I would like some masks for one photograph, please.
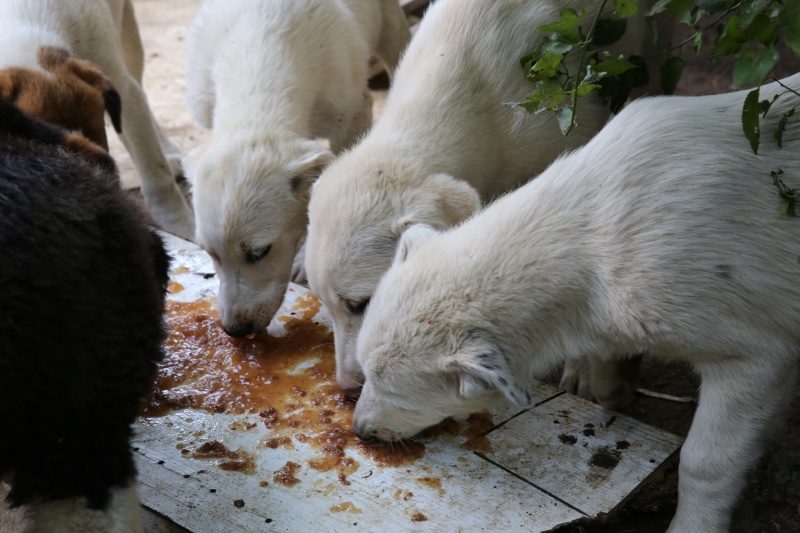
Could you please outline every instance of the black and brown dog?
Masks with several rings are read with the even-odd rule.
[[[102,148],[78,134],[70,133],[25,115],[10,102],[0,100],[0,478],[11,482],[8,500],[12,506],[26,506],[35,531],[142,531],[135,468],[130,443],[133,422],[153,382],[162,352],[164,299],[170,261],[159,236],[143,223],[143,215],[120,187],[113,161]]]

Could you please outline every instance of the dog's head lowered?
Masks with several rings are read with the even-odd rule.
[[[480,200],[476,191],[466,183],[444,174],[430,174],[416,181],[407,179],[408,170],[364,165],[357,159],[357,150],[352,153],[344,155],[326,170],[315,187],[309,209],[309,231],[306,246],[306,272],[311,290],[319,297],[329,310],[334,327],[337,382],[345,389],[355,389],[362,380],[362,373],[355,356],[356,339],[366,310],[379,281],[391,264],[400,237],[406,229],[414,224],[423,223],[439,228],[449,227],[468,217],[480,207]]]
[[[379,284],[358,337],[357,356],[365,375],[365,383],[354,414],[354,425],[357,436],[365,440],[395,441],[410,437],[449,416],[466,414],[485,409],[495,403],[503,396],[520,407],[531,407],[531,397],[524,384],[516,377],[502,344],[476,308],[467,304],[459,296],[443,293],[439,277],[448,275],[440,270],[446,264],[437,260],[441,253],[436,230],[425,226],[414,226],[405,233],[398,247],[395,263]]]
[[[231,336],[237,337],[265,329],[282,302],[291,275],[293,261],[306,230],[308,201],[312,184],[332,158],[332,154],[313,141],[299,140],[259,139],[243,136],[235,136],[222,139],[211,138],[187,157],[188,176],[192,180],[197,229],[196,240],[211,256],[220,279],[218,305],[225,330]]]
[[[103,114],[107,111],[117,132],[121,132],[121,101],[120,96],[107,77],[95,66],[87,61],[71,57],[68,51],[57,47],[41,47],[37,58],[42,71],[19,68],[7,68],[0,71],[0,96],[13,103],[23,112],[71,131],[77,132],[107,151],[108,145]]]

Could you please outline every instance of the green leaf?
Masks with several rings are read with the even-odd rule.
[[[779,54],[777,50],[770,48],[762,51],[750,51],[744,56],[737,59],[734,65],[733,74],[733,85],[739,87],[752,85],[760,82],[778,62]]]
[[[681,12],[686,11],[693,5],[695,0],[672,0],[667,3],[667,9],[674,14],[677,14]]]
[[[759,109],[759,87],[748,93],[745,99],[742,111],[742,124],[745,135],[749,142],[754,153],[757,154],[760,138]]]
[[[726,10],[729,6],[730,2],[727,0],[697,0],[697,7],[704,11],[708,13],[715,13]]]
[[[569,52],[577,42],[577,35],[575,39],[568,38],[566,35],[555,33],[541,43],[538,49],[541,54],[548,51],[557,54],[565,54]]]
[[[611,59],[596,64],[593,69],[598,72],[602,72],[609,76],[616,76],[635,68],[638,66],[624,58],[620,57],[621,58]]]
[[[736,54],[740,51],[747,40],[739,25],[739,16],[732,16],[725,25],[720,27],[718,35],[714,46],[713,53],[714,57],[719,57]]]
[[[681,76],[683,64],[683,60],[679,57],[669,57],[660,68],[661,80],[661,88],[664,94],[669,95],[673,95]]]
[[[788,214],[791,207],[791,203],[789,201],[785,201],[782,205],[779,214],[780,217],[783,218]]]
[[[782,138],[789,119],[794,115],[796,108],[792,108],[789,112],[783,114],[779,121],[778,126],[774,134],[774,137],[779,147],[782,148]]]
[[[596,83],[581,83],[578,87],[576,91],[577,97],[583,97],[590,93],[591,91],[600,87],[600,85]]]
[[[564,56],[561,54],[554,54],[548,50],[544,55],[535,62],[528,75],[530,79],[551,78],[555,77],[561,64],[561,62]]]
[[[627,21],[623,19],[599,19],[595,28],[595,31],[592,37],[592,44],[599,47],[608,46],[618,41],[624,35],[627,28]]]
[[[800,56],[800,2],[794,1],[785,1],[783,5],[780,22],[779,29],[784,43],[795,55]]]
[[[585,13],[583,10],[580,16],[575,10],[568,8],[561,11],[559,20],[542,26],[537,27],[537,30],[543,32],[553,32],[572,37],[576,35],[574,31],[577,27]]]
[[[747,26],[743,28],[743,34],[744,38],[750,41],[758,41],[766,46],[770,46],[774,42],[774,38],[777,28],[775,22],[768,16],[764,14],[758,14]]]
[[[616,12],[621,17],[627,18],[636,15],[638,12],[638,0],[614,0],[613,4]]]
[[[646,16],[652,16],[662,12],[668,10],[674,14],[686,10],[695,0],[658,0],[646,14]]]
[[[555,114],[559,124],[562,134],[566,136],[573,127],[574,110],[570,107],[565,107],[557,110]]]

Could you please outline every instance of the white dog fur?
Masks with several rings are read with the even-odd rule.
[[[141,85],[144,57],[131,0],[4,0],[0,5],[0,68],[17,67],[45,73],[37,58],[39,49],[48,46],[66,49],[74,56],[95,63],[110,80],[120,95],[122,102],[122,131],[120,137],[141,176],[143,197],[154,219],[162,228],[188,239],[194,239],[194,222],[191,208],[178,189],[174,176],[181,173],[181,156],[178,150],[161,131],[152,115]]]
[[[220,278],[219,307],[224,327],[230,335],[239,336],[265,328],[280,305],[292,274],[293,261],[306,231],[308,198],[312,184],[335,154],[354,143],[371,124],[372,99],[368,89],[368,63],[375,52],[392,71],[410,36],[406,19],[396,0],[207,0],[191,24],[188,44],[187,79],[189,104],[197,122],[212,130],[210,139],[190,153],[186,163],[193,186],[198,242],[210,253]],[[330,152],[314,140],[317,136],[330,139]]]
[[[361,373],[355,358],[355,342],[365,309],[381,276],[389,268],[400,234],[413,223],[424,223],[440,229],[453,225],[474,211],[480,200],[488,200],[519,185],[539,173],[563,151],[586,143],[607,120],[609,113],[594,96],[580,101],[578,127],[564,138],[552,113],[529,114],[507,108],[503,103],[523,100],[532,89],[519,64],[519,58],[536,48],[542,37],[534,28],[558,19],[560,11],[568,6],[598,9],[600,1],[528,0],[440,0],[429,8],[399,67],[382,115],[364,141],[329,166],[316,184],[309,208],[309,231],[306,249],[306,272],[311,289],[329,309],[334,323],[338,382],[345,389],[357,388]],[[625,37],[613,46],[629,52],[639,49],[640,21],[632,19]]]
[[[760,456],[767,431],[794,394],[800,345],[800,220],[778,217],[781,201],[769,172],[782,168],[789,185],[797,187],[800,174],[800,121],[789,121],[780,150],[772,137],[781,115],[800,102],[798,96],[784,93],[761,122],[762,141],[757,157],[742,133],[741,111],[746,92],[715,96],[651,98],[632,103],[583,148],[560,159],[528,185],[500,199],[457,228],[441,233],[427,226],[415,226],[402,237],[395,262],[378,287],[358,338],[358,357],[367,377],[353,420],[359,436],[392,441],[412,435],[449,415],[480,410],[502,396],[522,407],[530,407],[529,382],[564,358],[592,354],[598,357],[642,351],[667,359],[689,361],[703,379],[699,404],[680,458],[678,507],[670,532],[726,532],[732,509],[745,482],[745,474]],[[782,89],[775,83],[762,87],[762,98],[769,100]],[[800,88],[800,73],[782,82],[796,91]]]

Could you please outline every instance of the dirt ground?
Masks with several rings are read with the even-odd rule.
[[[145,85],[155,116],[166,133],[182,150],[187,151],[198,145],[208,133],[193,124],[184,102],[185,86],[183,67],[186,27],[199,0],[134,0],[146,53]],[[800,439],[800,394],[789,412],[787,423],[773,434],[764,457],[749,478],[747,488],[736,508],[732,529],[734,533],[800,532]],[[677,499],[677,459],[652,477],[645,487],[612,514],[599,521],[560,528],[560,533],[652,533],[665,531],[675,510]],[[686,436],[694,411],[694,404],[675,402],[638,395],[623,412],[642,421],[682,436]],[[663,363],[652,358],[645,358],[641,375],[641,386],[646,389],[676,396],[695,396],[698,390],[699,382],[687,366]],[[678,92],[684,94],[705,94],[730,91],[730,62],[711,62],[707,56],[696,58],[686,54],[687,63]],[[112,154],[118,159],[124,184],[133,189],[139,182],[130,160],[115,135],[109,134]],[[784,76],[800,70],[800,61],[783,55],[778,74]],[[377,115],[382,104],[386,89],[380,83],[376,87]],[[557,385],[559,375],[555,371],[548,381]]]
[[[199,0],[134,0],[146,52],[145,86],[157,119],[167,134],[186,152],[199,144],[208,133],[192,123],[183,99],[185,87],[183,64],[186,26]],[[800,532],[800,440],[800,394],[790,410],[787,423],[773,434],[764,457],[749,478],[747,488],[736,508],[732,529],[734,533]],[[560,533],[657,533],[666,529],[675,510],[677,499],[677,458],[659,472],[632,498],[604,520],[561,528]],[[731,61],[711,61],[707,46],[699,58],[689,51],[683,56],[687,63],[677,93],[696,95],[731,91]],[[684,437],[690,426],[695,406],[691,403],[680,403],[638,395],[623,412],[642,421]],[[695,396],[700,384],[688,366],[664,363],[652,358],[645,358],[641,375],[641,388],[677,396]],[[112,151],[120,160],[126,186],[138,185],[138,179],[122,147],[112,145]],[[779,78],[800,71],[800,61],[784,53],[776,73]],[[385,94],[385,81],[375,83],[376,117],[380,114]],[[548,380],[557,385],[558,371]]]

